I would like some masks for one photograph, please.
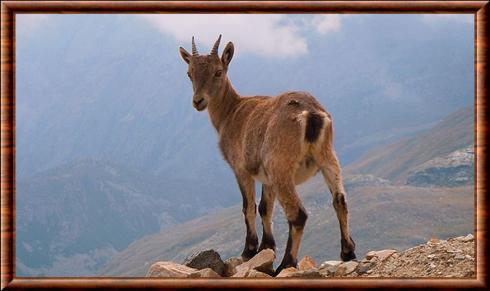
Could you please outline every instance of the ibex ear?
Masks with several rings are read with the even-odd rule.
[[[228,65],[230,62],[233,56],[234,52],[234,46],[232,42],[228,42],[223,52],[221,60],[225,67],[228,67]]]
[[[179,51],[181,56],[184,61],[188,64],[190,63],[191,54],[188,53],[184,48],[180,47],[179,46]]]

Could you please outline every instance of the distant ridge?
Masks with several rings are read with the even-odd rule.
[[[474,114],[472,108],[463,108],[449,115],[442,120],[431,129],[424,133],[415,136],[411,138],[406,138],[390,145],[373,150],[367,153],[356,162],[346,167],[345,172],[352,174],[371,174],[375,176],[390,180],[399,184],[405,184],[409,172],[414,168],[437,157],[445,156],[474,144]]]

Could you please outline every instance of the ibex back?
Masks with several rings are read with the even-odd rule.
[[[343,261],[355,259],[355,244],[350,236],[348,222],[348,213],[340,166],[333,147],[332,118],[312,95],[305,92],[287,92],[275,97],[262,96],[242,97],[234,89],[227,76],[228,68],[234,52],[234,45],[229,41],[220,59],[218,52],[221,34],[209,55],[199,55],[192,37],[192,55],[180,46],[180,54],[188,66],[188,74],[193,86],[193,105],[199,112],[208,108],[210,118],[219,135],[219,146],[224,157],[234,171],[243,199],[243,210],[247,232],[245,246],[241,256],[247,261],[260,250],[268,248],[275,250],[275,243],[272,231],[272,213],[276,197],[284,209],[289,225],[289,236],[283,260],[274,273],[278,274],[282,269],[297,265],[297,257],[304,228],[307,218],[307,214],[296,192],[295,186],[305,181],[320,170],[332,195],[333,205],[339,221],[341,233],[341,257]],[[262,219],[263,235],[259,246],[255,226],[256,212],[254,179],[262,182],[262,195],[259,207],[259,213]]]

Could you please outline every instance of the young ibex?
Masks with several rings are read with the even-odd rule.
[[[218,132],[220,149],[225,159],[234,171],[243,199],[243,210],[247,232],[245,245],[242,256],[247,261],[259,251],[268,248],[275,250],[275,242],[272,231],[272,213],[276,196],[283,208],[289,224],[289,236],[284,257],[276,271],[277,275],[282,269],[297,265],[297,256],[307,216],[306,212],[295,190],[295,185],[299,184],[321,171],[332,195],[334,207],[339,221],[341,234],[341,258],[345,261],[355,259],[355,244],[349,233],[346,193],[343,186],[340,166],[334,150],[332,141],[333,135],[331,117],[316,100],[313,96],[305,92],[287,92],[275,97],[262,96],[242,97],[236,92],[227,76],[228,67],[234,53],[234,45],[230,41],[226,46],[220,59],[218,49],[221,38],[221,34],[208,55],[199,55],[192,37],[192,55],[180,46],[180,55],[188,65],[188,74],[193,86],[193,105],[199,112],[208,108],[210,120]],[[256,212],[254,178],[262,183],[262,195],[259,207],[259,213],[262,219],[263,236],[259,247],[255,226]]]

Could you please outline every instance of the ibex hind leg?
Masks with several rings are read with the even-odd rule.
[[[355,244],[350,235],[348,217],[348,211],[346,199],[346,192],[343,186],[341,170],[339,163],[334,152],[332,151],[327,154],[328,158],[326,162],[321,168],[325,181],[332,195],[332,203],[336,213],[339,223],[341,235],[341,251],[340,256],[343,261],[348,261],[356,258],[355,251]]]

